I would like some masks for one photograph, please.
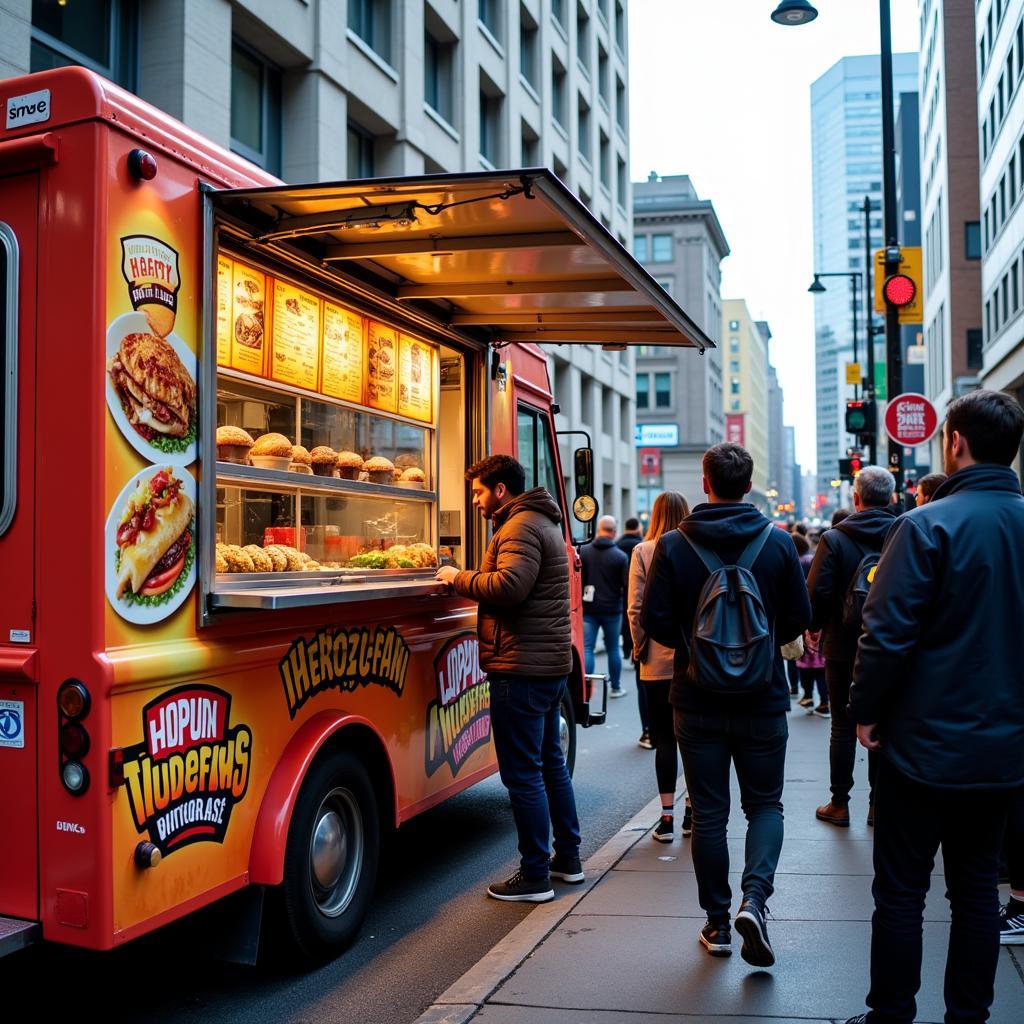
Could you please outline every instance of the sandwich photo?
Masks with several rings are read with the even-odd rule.
[[[196,438],[196,383],[167,339],[148,333],[127,333],[110,363],[109,374],[127,420],[137,433],[152,446],[167,453],[183,452]]]
[[[120,515],[115,540],[116,598],[127,602],[154,605],[169,601],[186,582],[194,560],[194,504],[171,467],[161,467],[151,477],[138,480]]]

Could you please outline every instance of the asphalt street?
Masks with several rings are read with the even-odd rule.
[[[515,833],[506,793],[496,776],[404,825],[384,846],[375,902],[355,944],[336,961],[307,973],[286,972],[272,967],[247,968],[198,957],[191,939],[174,931],[160,933],[109,954],[90,954],[58,947],[40,947],[0,961],[0,988],[9,1007],[30,1005],[35,1012],[67,1010],[70,998],[78,1010],[93,1008],[108,1021],[185,1022],[200,1019],[226,1024],[253,1024],[258,1021],[381,1024],[409,1024],[529,912],[530,906],[498,903],[482,895],[488,882],[508,876],[518,864]],[[579,731],[575,783],[583,837],[582,855],[585,860],[656,794],[652,752],[638,748],[639,725],[633,672],[625,671],[629,696],[609,702],[608,725]]]

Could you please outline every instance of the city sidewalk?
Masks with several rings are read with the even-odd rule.
[[[829,723],[793,707],[785,789],[786,837],[770,909],[769,932],[778,961],[770,971],[751,968],[739,957],[740,938],[734,934],[731,959],[711,959],[696,940],[704,919],[698,902],[688,839],[662,845],[649,839],[659,805],[653,802],[587,863],[588,882],[582,888],[556,884],[556,901],[534,909],[515,930],[420,1018],[420,1024],[655,1024],[713,1021],[723,1024],[753,1024],[766,1021],[839,1022],[862,1011],[867,987],[871,912],[871,832],[867,827],[866,762],[859,756],[850,829],[837,829],[814,820],[814,808],[828,797],[827,740]],[[918,1022],[941,1024],[943,1018],[942,984],[949,920],[940,862],[936,866],[925,914],[922,988],[918,998]],[[995,1024],[1024,1022],[1024,947],[1001,949],[991,1021]],[[729,846],[734,900],[738,904],[744,822],[734,784]]]

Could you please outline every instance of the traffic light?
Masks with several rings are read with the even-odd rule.
[[[900,324],[917,324],[923,322],[922,265],[921,246],[901,246],[893,253],[889,253],[891,266],[893,262],[898,262],[898,272],[886,275],[887,249],[877,250],[875,254],[874,287],[874,311],[881,314],[890,309],[898,310]]]
[[[883,285],[883,294],[886,301],[893,306],[901,308],[913,302],[917,293],[917,286],[913,279],[904,273],[897,273],[887,278]]]
[[[846,416],[845,420],[847,432],[856,436],[867,436],[875,434],[876,424],[875,402],[869,399],[847,400],[846,405]]]
[[[860,454],[849,458],[839,459],[839,473],[840,477],[852,483],[863,468],[863,458]]]

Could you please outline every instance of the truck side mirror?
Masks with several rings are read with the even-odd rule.
[[[594,479],[593,468],[593,450],[589,447],[577,448],[574,454],[574,491],[573,514],[577,521],[586,524],[585,543],[589,543],[594,538],[598,508],[597,502],[593,494]]]

